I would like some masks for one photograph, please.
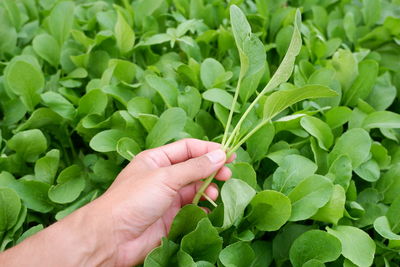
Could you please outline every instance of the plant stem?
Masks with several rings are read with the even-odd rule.
[[[214,207],[217,207],[217,205],[208,195],[204,194],[203,193],[204,198],[210,202]]]
[[[224,148],[225,144],[225,143],[228,137],[228,135],[232,120],[235,107],[239,94],[241,83],[242,78],[240,77],[237,84],[235,91],[234,97],[232,102],[229,115],[225,129],[222,141],[221,143]]]
[[[241,139],[232,147],[227,155],[228,159],[237,149],[239,149],[241,145],[247,141],[250,137],[258,131],[258,130],[269,122],[270,122],[270,119],[268,119],[262,121],[248,133]]]
[[[242,115],[240,119],[236,125],[229,138],[224,145],[224,148],[227,149],[231,144],[235,135],[240,129],[240,127],[243,122],[246,118],[255,105],[256,105],[263,95],[272,90],[276,87],[276,83],[275,80],[278,79],[275,74],[279,72],[277,70],[263,89],[257,96],[246,110],[244,114]]]
[[[210,184],[215,176],[217,172],[215,172],[212,174],[204,180],[204,182],[200,188],[197,192],[192,202],[193,204],[197,205],[201,197],[206,189]]]
[[[241,125],[252,109],[257,103],[260,99],[262,95],[263,94],[259,94],[256,98],[250,105],[246,110],[236,125],[229,138],[224,145],[223,149],[227,149],[231,144],[235,135],[236,135],[239,130]]]

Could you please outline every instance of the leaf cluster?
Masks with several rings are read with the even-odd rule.
[[[221,143],[228,153],[237,152],[237,159],[229,165],[234,178],[221,185],[221,196],[208,216],[196,205],[185,206],[174,219],[169,236],[145,259],[144,266],[344,266],[396,266],[400,264],[400,114],[400,2],[395,0],[338,1],[334,0],[247,0],[225,1],[203,0],[95,0],[63,1],[33,0],[2,0],[0,7],[0,251],[11,247],[101,195],[126,163],[141,151],[184,138],[197,138]]]

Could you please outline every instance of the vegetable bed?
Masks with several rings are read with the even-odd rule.
[[[220,184],[221,192],[217,203],[200,202],[213,211],[207,216],[197,205],[198,199],[183,208],[175,219],[168,237],[147,256],[143,266],[244,266],[400,266],[400,0],[299,0],[295,1],[273,0],[139,0],[101,1],[1,0],[0,7],[0,251],[11,247],[101,195],[110,185],[121,169],[140,151],[184,138],[197,138],[221,143],[228,153],[236,152],[237,159],[229,165],[233,173],[232,180]]]

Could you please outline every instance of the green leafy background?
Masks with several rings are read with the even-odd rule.
[[[237,82],[241,79],[239,101],[234,108],[233,123],[237,120],[274,74],[285,55],[291,39],[297,9],[303,14],[300,29],[303,41],[290,79],[276,88],[271,87],[241,125],[239,135],[244,136],[263,116],[265,103],[280,103],[296,90],[328,87],[338,95],[320,99],[315,91],[303,101],[292,105],[277,115],[272,122],[263,125],[237,152],[238,158],[230,166],[234,178],[223,184],[216,208],[208,215],[195,205],[187,205],[177,215],[168,238],[145,259],[144,266],[325,266],[399,266],[400,257],[400,0],[247,0],[140,0],[100,1],[2,0],[0,7],[0,251],[12,246],[96,198],[106,190],[120,170],[140,151],[180,139],[190,137],[221,142]],[[229,10],[231,4],[239,5],[231,17]],[[243,65],[248,55],[252,55],[247,67]],[[290,66],[284,74],[291,75]],[[269,98],[272,91],[280,92]]]

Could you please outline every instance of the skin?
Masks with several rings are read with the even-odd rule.
[[[217,180],[226,180],[230,178],[231,172],[224,164],[232,161],[234,156],[228,160],[224,152],[220,148],[220,144],[193,139],[186,139],[157,148],[141,152],[125,167],[108,190],[99,198],[45,229],[14,247],[0,254],[0,261],[2,266],[119,266],[132,266],[142,263],[146,255],[154,248],[159,245],[162,237],[167,236],[174,217],[182,206],[190,203],[201,184],[201,179],[205,178],[215,172]],[[207,196],[214,200],[218,197],[218,187],[212,183],[205,192]]]

